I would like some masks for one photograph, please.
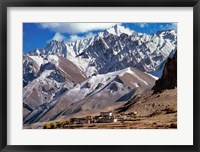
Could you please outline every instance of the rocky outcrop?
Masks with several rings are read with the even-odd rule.
[[[173,88],[177,87],[177,50],[176,52],[172,58],[168,58],[168,59],[163,70],[163,72],[161,78],[158,79],[155,83],[154,87],[152,88],[153,92],[153,94],[162,92],[163,91],[167,89],[175,89]]]

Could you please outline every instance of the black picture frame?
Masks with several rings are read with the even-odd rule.
[[[196,152],[200,151],[200,130],[199,132],[200,125],[199,92],[200,81],[199,80],[200,72],[199,67],[200,69],[200,52],[200,4],[199,0],[33,0],[1,0],[0,5],[0,49],[0,113],[0,150],[3,152],[7,152],[14,151],[19,152],[46,151],[50,152],[63,151],[75,152],[88,151],[95,151],[99,152],[102,151],[119,152],[138,151],[143,152],[147,151],[172,152],[192,152]],[[48,146],[42,145],[43,146],[34,145],[28,146],[22,145],[18,146],[14,145],[7,145],[7,107],[7,93],[8,95],[7,86],[7,34],[7,8],[10,7],[62,7],[67,6],[74,7],[72,6],[81,7],[123,7],[176,7],[193,7],[193,28],[194,26],[193,35],[194,40],[193,43],[193,55],[194,53],[193,60],[193,91],[193,123],[193,145],[151,145],[153,146],[145,145],[140,146],[130,145],[126,146],[102,145],[98,145],[84,146],[80,145],[72,146],[55,146],[57,145]]]

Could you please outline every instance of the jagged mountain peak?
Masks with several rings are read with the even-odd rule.
[[[135,67],[143,71],[154,74],[156,72],[160,70],[162,73],[163,65],[168,56],[172,56],[175,52],[177,44],[177,35],[175,30],[166,30],[162,31],[152,34],[147,34],[137,33],[123,26],[116,24],[116,25],[87,39],[78,40],[74,42],[59,41],[53,40],[49,42],[44,49],[40,49],[29,52],[28,55],[33,56],[38,56],[38,53],[40,56],[57,55],[66,58],[72,62],[80,68],[88,77],[96,73],[104,74],[110,72],[121,70],[127,67]],[[157,77],[160,77],[161,75],[156,74]]]
[[[131,35],[135,32],[129,29],[124,27],[124,26],[117,24],[116,25],[106,30],[105,31],[106,34],[111,34],[119,36],[123,33],[128,34],[126,35]]]

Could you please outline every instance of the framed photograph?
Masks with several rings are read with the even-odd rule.
[[[19,0],[5,0],[0,3],[1,13],[0,21],[1,25],[0,77],[1,97],[0,107],[1,135],[1,151],[89,151],[168,151],[199,151],[199,94],[199,48],[200,24],[199,20],[200,6],[199,0],[178,0],[172,1],[158,0],[124,0],[94,1],[90,0],[80,1],[60,0],[56,1],[52,0],[31,1]]]

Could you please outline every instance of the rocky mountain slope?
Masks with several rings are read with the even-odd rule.
[[[177,51],[172,58],[169,57],[164,67],[164,69],[162,75],[155,83],[155,84],[152,89],[145,93],[137,95],[132,98],[127,102],[123,105],[115,109],[115,112],[119,114],[123,114],[136,113],[138,118],[139,117],[151,118],[151,120],[154,120],[157,125],[158,121],[159,123],[164,120],[160,120],[164,118],[165,118],[164,123],[166,126],[166,123],[173,122],[176,124],[177,118],[177,88],[176,90],[177,84]],[[149,123],[147,120],[146,123]],[[157,120],[154,119],[155,117]],[[152,126],[153,124],[150,123]]]
[[[47,104],[50,100],[61,95],[63,93],[70,89],[75,85],[80,82],[86,80],[86,77],[79,68],[70,61],[65,58],[56,56],[54,55],[48,56],[48,58],[44,58],[40,56],[36,56],[32,57],[24,55],[24,64],[29,65],[27,66],[23,66],[24,75],[23,92],[24,117],[35,109],[35,108],[42,107]]]
[[[33,89],[29,93],[28,98],[24,99],[24,103],[26,103],[29,107],[33,107],[31,111],[30,111],[28,115],[24,115],[24,123],[31,123],[39,121],[49,121],[57,118],[61,116],[69,115],[83,111],[88,110],[99,109],[107,107],[113,104],[122,102],[127,101],[135,95],[142,93],[143,91],[151,89],[155,82],[154,78],[136,69],[131,68],[127,68],[120,71],[104,74],[93,76],[86,80],[81,83],[76,84],[76,85],[69,89],[66,88],[63,92],[56,96],[56,94],[50,98],[46,97],[47,102],[43,103],[38,103],[38,101],[42,101],[40,99],[33,97],[37,100],[34,102],[30,102],[30,99],[32,99],[31,95],[35,93]],[[31,105],[37,101],[37,106]]]
[[[172,58],[169,57],[164,67],[163,72],[161,78],[160,78],[155,82],[155,86],[151,89],[153,89],[153,93],[156,93],[161,92],[167,89],[173,89],[177,87],[177,51]]]

